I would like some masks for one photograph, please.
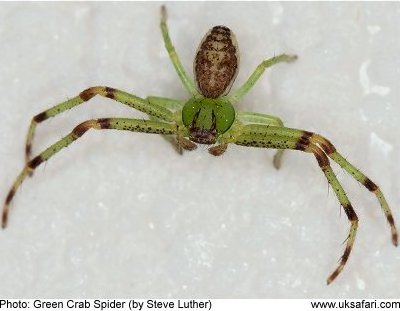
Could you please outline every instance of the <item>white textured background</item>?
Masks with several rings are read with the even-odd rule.
[[[273,151],[231,146],[224,156],[213,159],[204,147],[180,157],[160,136],[105,131],[91,132],[39,168],[33,178],[25,182],[15,198],[8,229],[0,232],[0,296],[5,297],[202,297],[225,298],[399,297],[400,251],[391,245],[389,230],[376,199],[338,167],[334,166],[360,218],[360,227],[354,250],[342,275],[328,288],[325,283],[342,253],[349,225],[313,156],[295,151],[286,152],[282,169],[276,172],[271,163]],[[316,131],[330,138],[347,158],[381,186],[398,221],[400,217],[399,123],[400,119],[400,3],[168,3],[170,34],[183,63],[189,72],[197,45],[204,33],[214,24],[224,24],[235,30],[241,51],[241,68],[236,85],[243,82],[261,60],[282,52],[297,53],[300,59],[292,65],[281,64],[269,71],[239,105],[239,109],[279,115],[290,126]],[[49,107],[75,95],[88,86],[103,84],[132,92],[140,96],[153,95],[187,98],[164,49],[159,29],[160,3],[0,3],[0,164],[0,199],[4,200],[10,185],[23,164],[24,139],[31,117]],[[98,98],[39,126],[34,146],[36,153],[64,135],[82,120],[95,117],[143,116],[105,98]]]

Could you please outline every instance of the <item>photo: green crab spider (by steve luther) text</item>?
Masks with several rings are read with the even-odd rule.
[[[297,59],[296,55],[282,54],[262,61],[243,85],[229,93],[238,71],[239,57],[238,44],[232,31],[224,26],[214,26],[203,38],[196,53],[194,61],[194,83],[185,71],[180,61],[170,38],[166,22],[167,17],[166,8],[161,6],[161,30],[167,52],[174,67],[181,81],[191,97],[186,101],[151,96],[144,99],[111,87],[99,86],[87,88],[78,95],[34,116],[29,127],[26,143],[26,164],[12,185],[6,197],[2,213],[2,227],[6,228],[11,201],[26,177],[31,176],[36,168],[86,133],[90,129],[102,130],[106,129],[157,134],[161,134],[172,143],[179,153],[196,149],[198,144],[212,145],[208,150],[211,155],[218,156],[223,154],[231,143],[243,146],[277,149],[273,162],[276,169],[280,167],[282,155],[285,149],[297,150],[313,154],[319,166],[338,199],[350,223],[350,227],[344,252],[337,267],[330,275],[327,280],[328,285],[340,274],[349,258],[355,240],[358,224],[358,218],[342,186],[331,168],[329,157],[376,196],[390,226],[392,242],[396,247],[398,243],[398,234],[391,211],[384,196],[379,187],[364,174],[350,163],[338,152],[331,142],[319,134],[302,130],[284,127],[283,123],[278,117],[256,113],[235,111],[234,105],[249,91],[268,68],[282,62],[291,63]],[[36,156],[31,158],[32,142],[37,124],[88,101],[97,95],[111,99],[147,114],[150,119],[112,118],[90,119],[78,125],[67,135]]]

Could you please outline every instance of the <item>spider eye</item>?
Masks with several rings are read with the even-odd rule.
[[[206,34],[199,45],[194,62],[194,76],[197,87],[204,97],[211,98],[217,98],[228,93],[237,75],[239,62],[239,54],[238,45],[235,36],[231,30],[224,26],[215,26]]]

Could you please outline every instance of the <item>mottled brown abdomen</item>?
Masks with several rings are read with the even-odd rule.
[[[239,56],[238,45],[235,36],[231,30],[224,26],[215,26],[205,35],[199,46],[194,62],[194,74],[196,83],[199,90],[206,98],[216,98],[228,93],[237,75],[239,62]]]

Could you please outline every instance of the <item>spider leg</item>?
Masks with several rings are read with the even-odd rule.
[[[96,87],[91,87],[83,91],[77,96],[59,104],[36,115],[31,121],[26,140],[25,154],[26,164],[32,159],[30,159],[32,148],[32,143],[37,124],[68,110],[86,102],[95,96],[98,95],[109,98],[143,112],[160,120],[170,122],[174,120],[174,113],[168,109],[173,106],[173,100],[166,100],[168,99],[161,100],[155,97],[150,97],[147,99],[143,99],[134,95],[110,87],[102,86],[94,86]],[[178,105],[177,101],[174,105]]]
[[[358,218],[342,186],[338,180],[330,165],[329,160],[325,153],[317,146],[312,144],[302,146],[299,144],[296,149],[307,152],[312,152],[316,158],[319,165],[329,183],[333,189],[349,220],[351,224],[350,229],[347,240],[345,250],[340,260],[339,265],[327,279],[328,286],[340,273],[343,269],[348,259],[354,244],[357,229],[358,225]]]
[[[237,117],[240,122],[245,123],[260,124],[271,125],[280,127],[284,127],[283,121],[279,118],[275,116],[267,115],[258,113],[248,112],[238,112],[238,113]],[[278,149],[280,150],[277,150],[273,158],[273,164],[276,169],[278,169],[281,167],[282,159],[284,151],[283,149]]]
[[[310,140],[318,144],[330,158],[350,174],[353,178],[359,182],[369,190],[375,194],[386,217],[387,221],[390,226],[391,230],[392,242],[395,246],[398,246],[398,234],[397,230],[392,213],[388,204],[380,188],[363,173],[358,169],[350,163],[340,154],[336,150],[336,149],[330,141],[318,134],[313,134]]]
[[[240,87],[229,95],[227,97],[231,102],[233,104],[239,101],[255,84],[265,71],[268,68],[276,64],[281,62],[285,62],[289,63],[294,61],[297,59],[297,55],[292,55],[282,54],[265,60],[260,63],[255,70],[250,76],[246,82]]]
[[[311,143],[310,138],[311,133],[303,131],[301,136],[296,138],[297,130],[291,134],[289,129],[284,127],[281,134],[288,132],[292,137],[277,134],[280,132],[278,127],[246,125],[242,131],[243,134],[236,139],[235,144],[248,146],[281,149],[292,149],[306,152],[313,153],[328,182],[334,191],[350,222],[350,227],[345,249],[338,266],[328,278],[326,283],[330,284],[340,273],[346,264],[354,244],[358,223],[358,218],[344,190],[333,171],[330,165],[329,160],[325,153],[318,146]]]
[[[227,135],[227,143],[231,142],[240,145],[256,147],[299,150],[305,152],[313,153],[328,182],[333,189],[350,222],[350,228],[345,250],[341,258],[338,266],[328,278],[326,283],[330,284],[341,272],[346,264],[352,249],[355,240],[358,223],[358,218],[344,190],[333,171],[330,164],[327,154],[336,162],[345,169],[352,173],[354,177],[368,188],[374,189],[383,210],[391,216],[390,210],[380,191],[376,192],[378,188],[374,183],[366,181],[366,177],[357,170],[340,156],[340,158],[335,152],[332,145],[325,139],[318,135],[310,132],[294,129],[265,125],[244,125],[240,124],[233,129],[231,134]],[[397,231],[394,225],[393,217],[387,218],[392,228],[392,239],[397,242]]]
[[[90,129],[94,129],[98,130],[105,129],[111,129],[138,132],[158,134],[168,135],[177,134],[178,130],[176,124],[172,123],[165,123],[157,121],[120,118],[103,118],[85,121],[77,126],[67,135],[52,145],[28,162],[27,163],[14,182],[6,197],[2,213],[2,228],[5,228],[7,224],[8,214],[10,208],[10,204],[18,189],[27,176],[36,169],[39,165],[48,160],[53,156],[79,138]]]
[[[335,162],[350,174],[353,178],[359,182],[369,190],[374,193],[377,198],[383,212],[391,229],[391,234],[392,242],[396,247],[398,244],[398,233],[391,210],[383,194],[378,185],[377,185],[363,173],[346,160],[343,156],[338,153],[332,143],[321,135],[305,131],[282,127],[273,127],[267,126],[266,131],[272,135],[275,135],[285,137],[292,139],[297,139],[299,142],[304,141],[320,147],[324,152],[327,155]],[[266,129],[258,128],[256,124],[252,129],[252,130],[255,135],[260,135]]]
[[[168,53],[171,61],[178,75],[187,91],[195,97],[201,96],[197,90],[192,80],[187,74],[181,63],[179,58],[174,47],[170,38],[168,29],[166,21],[167,21],[167,14],[166,7],[163,5],[161,8],[161,30],[165,46]]]
[[[180,112],[184,105],[186,101],[177,100],[168,98],[151,96],[147,98],[150,104],[153,104],[165,107],[169,110],[173,111],[177,114],[176,119],[179,120],[181,112]],[[171,144],[178,154],[183,155],[183,150],[193,150],[198,146],[192,149],[185,148],[184,137],[179,137],[175,135],[161,135],[167,142]],[[156,117],[150,116],[150,120],[155,120],[162,121]]]

